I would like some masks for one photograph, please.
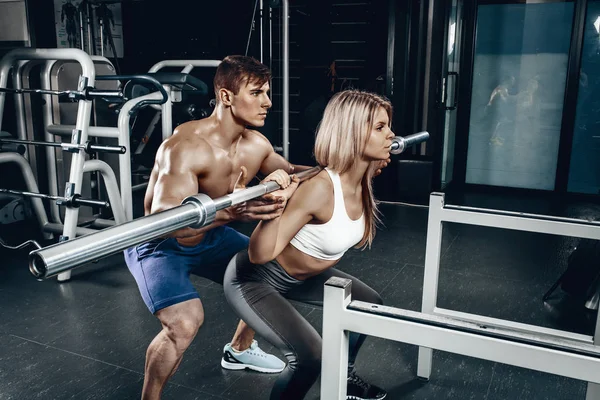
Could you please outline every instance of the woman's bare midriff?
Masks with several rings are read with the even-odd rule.
[[[313,276],[315,276],[337,264],[339,260],[324,260],[318,259],[304,253],[297,249],[289,243],[276,259],[276,260],[289,275],[299,280],[305,280]]]

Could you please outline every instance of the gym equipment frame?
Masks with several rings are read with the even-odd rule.
[[[325,287],[323,326],[323,359],[321,397],[329,399],[345,399],[348,347],[348,331],[390,339],[420,346],[419,350],[417,376],[428,380],[431,374],[433,349],[441,350],[560,375],[589,382],[585,400],[600,400],[600,353],[599,340],[594,337],[440,308],[436,306],[437,299],[443,222],[447,222],[600,240],[600,223],[576,219],[452,205],[444,205],[444,193],[432,193],[430,197],[423,290],[422,313],[359,302],[351,302],[349,282],[329,280]],[[594,332],[598,332],[599,318]]]

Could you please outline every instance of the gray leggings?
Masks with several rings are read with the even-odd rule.
[[[292,305],[288,300],[293,300],[314,305],[323,306],[324,283],[332,276],[352,279],[352,299],[379,304],[383,303],[378,293],[359,280],[334,268],[329,269],[304,281],[293,278],[275,261],[258,265],[250,263],[247,250],[242,250],[230,262],[226,271],[224,281],[224,291],[227,300],[238,316],[260,335],[280,350],[288,360],[287,366],[279,376],[272,390],[270,400],[288,400],[303,399],[320,374],[322,340],[319,334],[313,327]],[[350,340],[349,368],[353,368],[358,351],[366,336],[351,333]]]

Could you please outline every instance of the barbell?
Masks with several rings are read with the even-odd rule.
[[[45,279],[73,269],[86,263],[99,259],[153,239],[158,238],[185,227],[191,227],[197,229],[209,225],[215,220],[217,211],[261,196],[279,189],[279,185],[273,181],[264,183],[217,198],[213,200],[207,195],[201,193],[185,198],[180,206],[142,217],[126,223],[107,228],[97,232],[52,245],[39,250],[32,251],[29,255],[29,267],[32,274],[39,279]],[[319,172],[322,167],[314,167],[296,174],[300,181],[306,180]]]
[[[281,189],[275,181],[270,181],[217,198],[213,200],[208,195],[200,193],[196,195],[185,198],[180,206],[142,217],[126,223],[107,228],[97,232],[62,242],[37,250],[32,251],[29,255],[29,270],[37,279],[46,279],[70,270],[87,263],[110,255],[147,241],[161,237],[180,229],[187,227],[198,229],[211,224],[216,219],[216,211],[254,199],[263,195]],[[394,138],[391,148],[396,151],[399,147],[402,151],[410,145],[422,142],[430,136],[426,131],[411,136]],[[301,182],[308,179],[321,171],[323,167],[317,166],[295,174]]]

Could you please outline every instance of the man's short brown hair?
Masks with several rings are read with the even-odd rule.
[[[237,95],[243,84],[256,83],[262,86],[271,79],[271,72],[268,67],[252,57],[237,55],[233,55],[225,58],[218,67],[214,79],[214,91],[218,102],[219,98],[218,92],[222,88],[228,89]]]

